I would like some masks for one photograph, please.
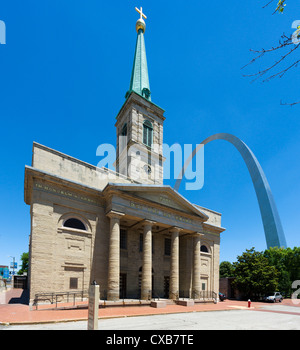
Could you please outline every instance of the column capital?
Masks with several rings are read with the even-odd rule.
[[[151,226],[152,228],[153,225],[157,224],[157,222],[145,219],[142,223],[142,226]]]
[[[141,229],[143,230],[147,229],[147,228],[152,230],[152,227],[156,224],[157,224],[156,222],[149,220],[146,219],[142,221],[141,224]]]
[[[135,228],[133,229],[143,230],[144,226],[149,225],[152,227],[154,225],[158,223],[155,222],[150,220],[144,219],[143,219],[138,222],[136,222],[132,227],[131,225],[131,229]]]
[[[172,233],[178,233],[179,235],[179,233],[182,229],[178,227],[174,226],[174,227],[169,228],[169,232]]]
[[[189,234],[193,237],[199,237],[200,238],[205,236],[204,233],[200,232],[196,232]]]
[[[110,218],[115,218],[120,219],[126,214],[118,212],[112,210],[105,215]]]

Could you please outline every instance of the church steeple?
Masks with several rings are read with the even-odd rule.
[[[146,25],[143,18],[146,18],[141,9],[135,9],[141,14],[136,24],[137,36],[137,40],[129,91],[126,94],[126,99],[116,118],[117,144],[117,152],[115,166],[117,172],[128,177],[133,181],[140,183],[151,184],[163,184],[163,163],[165,158],[163,156],[163,136],[164,110],[151,101],[151,97],[145,47],[144,36]]]
[[[143,97],[150,101],[151,101],[151,96],[149,80],[146,54],[146,50],[144,36],[146,26],[145,22],[142,18],[147,18],[142,11],[142,7],[139,11],[136,7],[135,10],[140,13],[140,17],[136,23],[137,38],[134,59],[129,90],[127,92],[125,97],[127,98],[130,94],[133,91]]]

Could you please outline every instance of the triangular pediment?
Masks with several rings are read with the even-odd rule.
[[[205,221],[208,219],[208,216],[198,208],[191,203],[185,198],[179,194],[179,193],[169,186],[159,185],[147,185],[125,184],[109,184],[109,186],[125,193],[135,198],[143,199],[150,203],[156,203],[162,206],[168,207],[191,215],[196,215],[200,217]]]
[[[156,193],[144,191],[142,192],[132,192],[132,196],[143,198],[152,202],[154,202],[171,208],[186,212],[193,215],[193,211],[185,205],[184,205],[174,197],[172,198],[169,194],[156,192]]]

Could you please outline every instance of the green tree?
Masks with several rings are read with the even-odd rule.
[[[233,277],[234,275],[234,271],[233,264],[228,261],[222,261],[220,265],[220,278],[225,277]]]
[[[233,282],[233,286],[237,288],[243,295],[244,297],[252,299],[256,299],[260,296],[276,290],[278,283],[278,278],[279,274],[275,267],[271,265],[267,259],[262,252],[257,252],[254,247],[249,250],[246,250],[242,255],[237,257],[237,262],[233,262],[235,279]]]
[[[276,268],[279,273],[279,279],[278,290],[282,292],[289,297],[293,291],[291,287],[294,280],[300,280],[300,247],[288,248],[279,248],[275,247],[267,249],[264,253],[264,256],[268,259],[269,263]]]
[[[28,253],[23,253],[21,257],[22,265],[21,269],[18,271],[18,275],[21,275],[25,273],[28,273],[28,267],[29,253],[27,252]]]

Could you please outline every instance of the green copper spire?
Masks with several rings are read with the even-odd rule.
[[[132,91],[142,96],[151,102],[151,96],[149,80],[147,63],[145,43],[144,36],[146,25],[142,17],[147,18],[143,13],[141,8],[140,10],[136,8],[136,9],[140,14],[140,20],[139,18],[136,24],[137,38],[134,59],[129,91],[127,92],[125,97],[127,98]]]

